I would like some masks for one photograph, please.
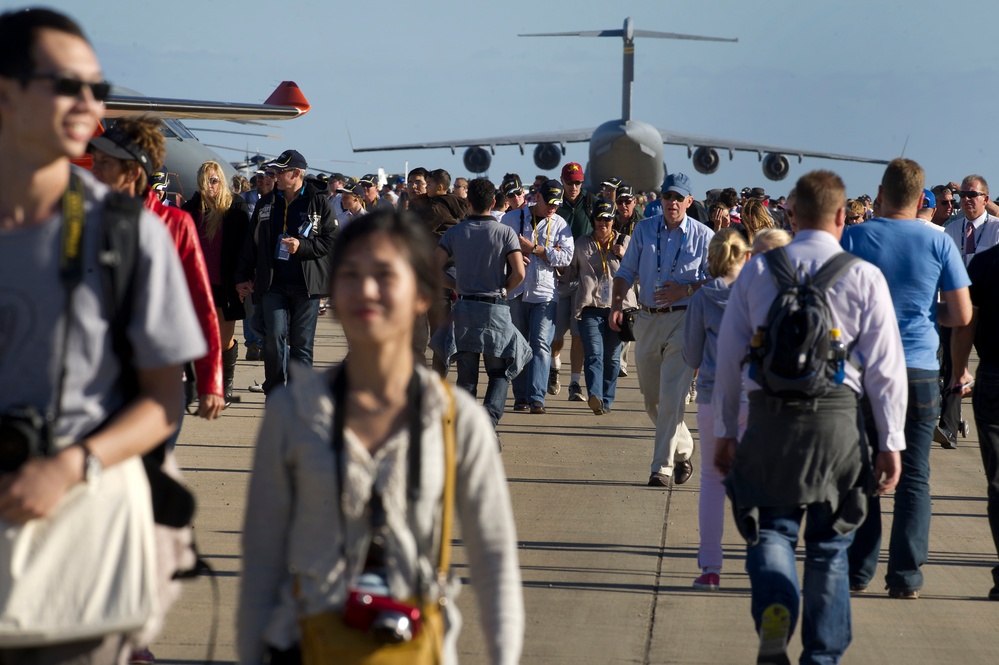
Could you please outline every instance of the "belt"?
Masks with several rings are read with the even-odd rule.
[[[458,298],[462,300],[469,300],[479,302],[483,302],[495,304],[506,304],[506,298],[498,296],[465,295],[458,295]]]
[[[673,306],[669,307],[653,308],[648,307],[640,304],[640,309],[647,312],[652,313],[668,313],[673,312],[682,311],[687,309],[687,305]]]

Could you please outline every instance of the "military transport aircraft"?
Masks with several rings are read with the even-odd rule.
[[[110,121],[123,116],[144,115],[163,119],[167,153],[165,170],[171,174],[169,191],[189,198],[197,188],[197,169],[206,161],[213,160],[219,162],[229,179],[236,173],[227,160],[221,157],[199,141],[193,133],[182,123],[180,119],[195,119],[249,121],[281,120],[297,118],[310,110],[310,104],[295,82],[283,81],[262,104],[224,102],[148,97],[127,88],[115,86],[105,103],[105,117]]]
[[[585,169],[588,189],[596,189],[606,179],[616,176],[642,190],[658,190],[666,175],[663,144],[686,146],[695,170],[704,174],[714,173],[720,165],[719,151],[728,152],[730,161],[737,150],[757,153],[765,176],[771,180],[782,180],[788,175],[790,168],[788,156],[797,157],[799,163],[805,157],[883,164],[888,161],[839,154],[757,144],[705,136],[687,135],[655,127],[631,118],[631,101],[634,76],[634,41],[636,37],[725,42],[737,42],[732,39],[661,32],[635,29],[633,20],[628,16],[621,29],[589,31],[521,34],[525,37],[621,37],[624,45],[623,66],[622,118],[606,122],[595,128],[462,140],[429,142],[353,149],[358,152],[439,148],[466,148],[463,159],[465,167],[474,174],[487,172],[497,145],[517,145],[523,155],[527,144],[535,145],[533,156],[535,166],[544,171],[556,170],[562,160],[568,143],[589,142],[589,163]]]

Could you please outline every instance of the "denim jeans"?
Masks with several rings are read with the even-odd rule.
[[[606,410],[614,401],[620,364],[621,339],[618,333],[610,329],[608,324],[609,308],[586,307],[582,310],[579,322],[579,330],[584,352],[584,376],[588,395],[597,395]]]
[[[902,469],[899,483],[895,491],[893,517],[889,546],[888,568],[885,580],[889,589],[918,590],[923,586],[922,566],[928,561],[929,532],[931,513],[931,503],[929,483],[932,440],[940,409],[940,394],[937,370],[911,369],[907,370],[908,386],[908,404],[904,431],[906,448],[901,454]],[[876,495],[869,498],[867,519],[857,532],[849,553],[851,584],[867,585],[873,577],[876,569],[881,544],[882,530],[880,498]],[[865,409],[865,428],[873,449],[877,448],[877,433]]]
[[[538,402],[544,404],[547,388],[556,310],[557,305],[555,301],[536,303],[524,302],[521,297],[510,301],[512,323],[529,343],[533,355],[527,366],[513,381],[515,403],[531,404]]]
[[[989,524],[997,554],[999,554],[999,367],[982,365],[977,370],[972,402],[974,411],[974,415],[979,437],[979,443],[987,484],[987,510]],[[999,588],[999,564],[991,570],[995,586]]]
[[[509,382],[506,377],[507,361],[501,358],[483,354],[482,357],[488,379],[486,391],[483,400],[483,406],[489,414],[495,428],[502,416],[509,388]],[[467,351],[460,351],[455,355],[456,373],[456,384],[470,393],[473,397],[477,395],[477,388],[479,372],[479,362],[480,354]]]
[[[265,394],[287,382],[286,369],[289,362],[296,361],[311,367],[313,363],[313,349],[320,301],[318,297],[310,298],[304,288],[300,290],[272,286],[262,297],[262,307],[266,333],[264,349],[265,380],[263,386]]]
[[[840,535],[832,529],[834,517],[828,503],[797,507],[759,507],[760,541],[755,545],[747,547],[746,570],[751,580],[751,612],[758,631],[764,610],[772,604],[779,603],[789,609],[791,630],[795,627],[800,612],[802,616],[802,664],[837,664],[852,638],[848,567],[846,552],[854,534]],[[798,540],[801,520],[806,513],[804,581],[800,592],[794,550]]]
[[[263,336],[259,331],[262,323],[260,306],[254,307],[252,300],[248,298],[244,303],[244,308],[247,315],[242,322],[242,328],[244,340],[246,346],[262,346],[263,340]]]

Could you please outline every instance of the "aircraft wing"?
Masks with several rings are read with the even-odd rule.
[[[763,145],[704,136],[682,134],[666,130],[659,129],[664,144],[686,146],[689,153],[699,147],[710,148],[720,151],[728,151],[730,154],[735,151],[755,152],[762,158],[763,153],[777,153],[797,157],[800,164],[803,157],[810,157],[875,164],[888,164],[887,160],[825,152],[821,152],[784,147]]]
[[[124,88],[115,88],[105,103],[106,117],[111,118],[143,114],[161,118],[223,120],[277,120],[297,118],[309,111],[310,105],[297,85],[290,81],[284,81],[262,104],[147,97]]]
[[[364,152],[444,148],[450,148],[453,154],[457,148],[474,147],[487,147],[492,148],[505,145],[519,145],[523,154],[525,145],[530,144],[552,143],[559,144],[588,142],[594,131],[594,128],[552,132],[547,132],[476,139],[431,142],[370,147],[354,147],[353,152]]]

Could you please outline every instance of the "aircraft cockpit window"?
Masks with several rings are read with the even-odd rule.
[[[165,127],[164,134],[169,138],[176,138],[197,140],[195,136],[179,121],[175,119],[165,119],[163,122]]]

